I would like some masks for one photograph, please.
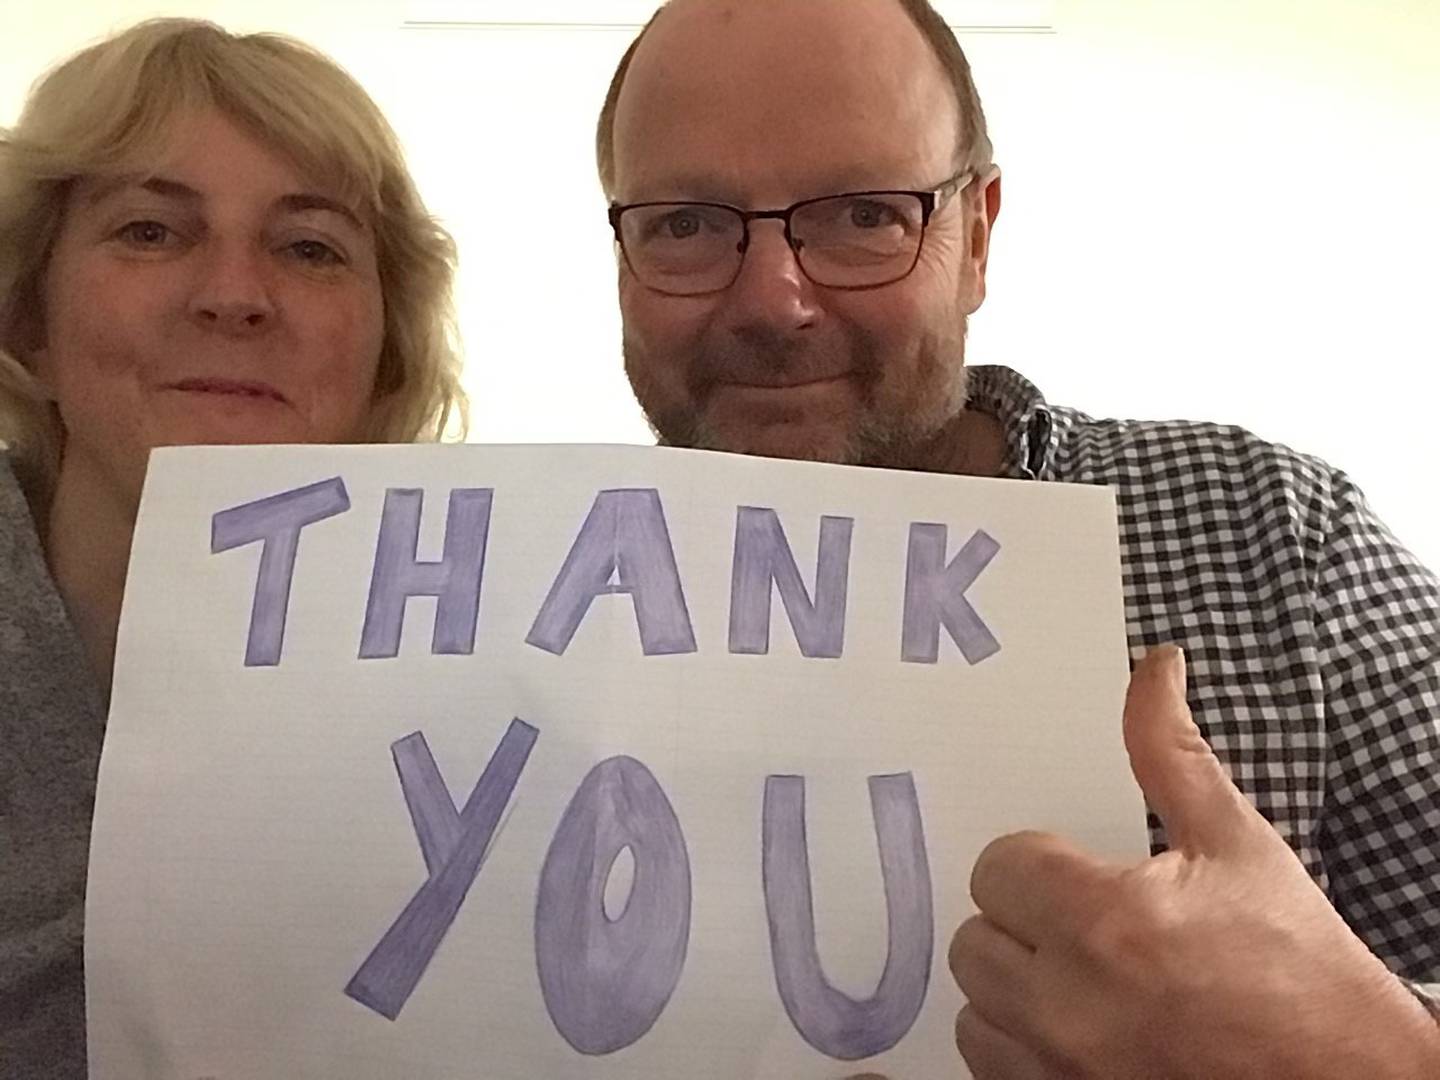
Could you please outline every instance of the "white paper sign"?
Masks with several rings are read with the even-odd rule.
[[[948,937],[969,913],[968,871],[988,840],[1023,827],[1060,830],[1100,853],[1131,858],[1145,852],[1144,811],[1124,758],[1119,723],[1127,669],[1113,497],[1107,489],[903,474],[643,447],[461,447],[167,449],[154,454],[136,534],[98,795],[88,893],[87,966],[92,1077],[110,1078],[775,1078],[964,1076],[951,1033],[962,999],[946,968]]]

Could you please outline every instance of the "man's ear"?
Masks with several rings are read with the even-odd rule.
[[[998,166],[991,165],[970,183],[977,195],[966,194],[968,215],[970,219],[967,240],[967,314],[973,314],[981,305],[986,295],[986,279],[992,231],[1001,206],[1001,174]]]
[[[1001,207],[1001,173],[998,165],[992,165],[975,180],[980,192],[981,210],[972,224],[971,256],[977,259],[977,267],[982,278],[987,268],[990,246],[990,238]]]

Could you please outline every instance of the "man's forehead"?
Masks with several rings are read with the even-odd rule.
[[[740,201],[783,190],[798,198],[840,190],[932,182],[930,174],[948,162],[958,124],[953,93],[933,51],[895,0],[776,0],[741,5],[713,0],[676,0],[656,21],[635,54],[618,103],[615,122],[617,192],[623,199],[665,197],[670,194]]]
[[[909,19],[898,0],[669,0],[658,13],[651,27],[651,37],[694,30],[705,36],[719,29],[732,33],[766,35],[778,28],[814,28],[822,30],[839,25],[853,29],[857,36],[863,38],[873,34],[878,26],[887,21]]]

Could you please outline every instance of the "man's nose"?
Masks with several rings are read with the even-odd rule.
[[[275,313],[267,254],[248,244],[213,241],[203,255],[198,278],[189,304],[191,319],[203,326],[229,335],[249,336],[262,332],[274,321]]]
[[[797,255],[786,239],[780,222],[757,221],[750,224],[750,239],[741,269],[726,298],[736,322],[751,325],[758,324],[784,332],[807,329],[819,319],[821,310],[817,303],[816,288],[800,267]]]

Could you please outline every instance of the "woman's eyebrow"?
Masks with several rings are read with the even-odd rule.
[[[85,202],[95,205],[127,189],[137,189],[191,205],[202,203],[206,200],[202,192],[182,182],[164,177],[130,174],[97,179]],[[338,199],[312,192],[298,192],[280,196],[273,205],[280,213],[300,213],[319,210],[339,215],[357,229],[366,232],[366,227],[354,210]]]
[[[351,208],[336,199],[315,193],[295,193],[280,197],[275,204],[278,209],[286,213],[297,213],[316,210],[331,212],[344,218],[355,228],[362,231],[368,231],[365,225]]]
[[[96,180],[86,200],[89,205],[95,205],[124,190],[134,188],[156,194],[162,197],[191,204],[202,202],[204,197],[201,192],[179,181],[157,176],[142,176],[138,174],[127,174]]]

